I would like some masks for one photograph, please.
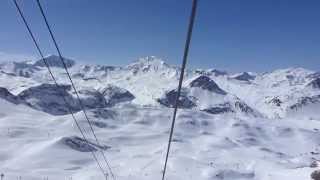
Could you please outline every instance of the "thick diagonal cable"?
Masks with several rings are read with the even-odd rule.
[[[57,82],[46,59],[45,59],[43,54],[38,43],[35,38],[28,23],[25,18],[23,13],[20,8],[16,0],[13,0],[14,3],[17,9],[19,14],[22,19],[35,46],[45,65],[48,70],[51,77],[54,82],[59,93],[67,107],[67,109],[69,113],[72,117],[78,129],[86,143],[89,144],[89,142],[86,137],[77,120],[75,117],[74,113],[72,111],[70,106],[61,90],[62,90],[62,88]],[[94,151],[90,151],[99,168],[105,177],[105,173],[101,165],[98,160],[97,156],[95,155]]]
[[[192,9],[189,21],[187,36],[185,44],[183,58],[182,67],[181,69],[179,81],[177,94],[175,99],[174,110],[173,114],[171,127],[170,132],[167,149],[165,162],[162,176],[162,180],[166,179],[165,178],[166,171],[167,167],[167,164],[169,156],[171,145],[173,134],[175,126],[176,116],[178,108],[180,95],[181,94],[182,84],[184,76],[184,73],[187,62],[188,55],[191,39],[193,27],[195,19],[196,12],[197,6],[197,0],[193,0],[192,3]]]
[[[92,122],[90,121],[84,106],[81,100],[78,92],[72,79],[67,66],[65,62],[59,47],[53,33],[46,16],[44,12],[44,10],[39,0],[36,0],[37,3],[43,18],[45,22],[47,28],[50,34],[51,38],[58,53],[60,59],[62,63],[68,77],[71,83],[71,85],[75,93],[79,103],[81,109],[90,127],[90,129],[94,137],[97,144],[102,147],[94,131],[92,124]],[[113,179],[115,179],[115,177],[113,173],[110,165],[105,155],[105,154],[102,150],[98,150],[100,151]]]

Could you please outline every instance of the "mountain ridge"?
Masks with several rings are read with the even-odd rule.
[[[225,92],[238,98],[242,101],[249,107],[254,107],[263,114],[271,118],[284,117],[290,111],[290,107],[297,103],[301,97],[312,97],[319,94],[317,90],[319,85],[317,72],[301,68],[287,68],[272,71],[268,73],[260,73],[244,72],[231,74],[225,71],[215,69],[199,70],[186,70],[185,79],[183,83],[187,86],[194,80],[203,77],[205,82],[200,82],[207,84],[211,81],[216,85],[211,84],[210,87],[216,86],[220,92]],[[112,84],[129,92],[135,99],[130,98],[134,104],[159,106],[158,99],[162,98],[164,93],[176,88],[180,72],[180,68],[166,63],[163,59],[153,56],[149,56],[144,58],[140,58],[126,66],[88,65],[79,64],[74,60],[64,58],[71,74],[78,88],[92,88],[96,90],[102,89]],[[42,59],[34,62],[4,63],[0,64],[0,86],[15,94],[17,94],[32,87],[46,83],[53,83],[46,69],[41,63]],[[62,66],[59,61],[59,57],[54,55],[46,56],[59,83],[64,84],[69,84]],[[6,84],[8,79],[14,80],[16,84]],[[273,98],[277,98],[277,102],[281,102],[274,106],[272,102]],[[198,102],[195,104],[208,104],[208,102]],[[230,104],[230,102],[225,102],[221,104]],[[191,101],[187,104],[193,106]],[[175,96],[173,90],[171,95]],[[199,84],[197,81],[192,83]],[[200,101],[208,101],[204,99]]]

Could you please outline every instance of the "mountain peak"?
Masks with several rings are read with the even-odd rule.
[[[242,81],[247,81],[254,80],[255,79],[255,75],[251,74],[253,73],[245,72],[243,72],[239,74],[234,77],[234,79],[236,79]]]
[[[196,69],[194,72],[200,75],[204,75],[209,76],[213,75],[216,76],[224,76],[229,74],[225,71],[220,70],[216,69],[206,69],[208,70],[200,69]]]
[[[320,78],[317,78],[313,80],[309,83],[308,84],[307,86],[309,86],[316,89],[320,89]]]
[[[206,76],[202,75],[195,79],[190,83],[190,87],[195,87],[202,88],[202,89],[217,93],[217,94],[226,95],[227,93],[223,90],[210,78]]]
[[[208,69],[208,72],[210,72],[214,74],[216,76],[221,76],[228,75],[228,72],[223,70],[213,69]]]
[[[140,65],[147,65],[160,66],[164,65],[168,66],[162,59],[154,56],[146,56],[148,57],[144,57],[140,58],[136,61],[129,65],[129,66]]]
[[[50,67],[57,67],[62,68],[64,67],[61,61],[59,56],[55,55],[49,55],[45,57],[45,59],[48,63]],[[68,68],[72,67],[75,63],[75,61],[70,59],[68,59],[64,57],[63,58],[63,59],[65,63]],[[44,67],[45,65],[42,59],[39,60],[34,63],[35,66],[39,66]]]
[[[154,56],[146,56],[148,57],[140,58],[135,62],[132,63],[127,66],[128,69],[133,70],[134,73],[136,73],[140,71],[144,72],[157,71],[162,70],[166,70],[171,68],[171,66],[166,63],[160,58],[158,58]]]
[[[285,76],[287,75],[291,75],[296,76],[305,77],[309,75],[315,73],[312,71],[304,68],[298,67],[299,68],[293,67],[289,67],[291,68],[279,69],[275,70],[268,74],[273,74],[278,76],[285,75]]]

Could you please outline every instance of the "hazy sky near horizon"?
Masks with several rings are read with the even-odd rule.
[[[190,52],[189,67],[194,68],[215,68],[230,71],[268,71],[273,69],[291,67],[302,67],[314,70],[320,70],[320,1],[314,0],[303,1],[299,0],[227,0],[223,1],[213,0],[199,0],[198,10]],[[41,0],[62,51],[63,55],[87,63],[113,65],[125,65],[140,57],[153,55],[162,58],[169,63],[177,65],[181,62],[191,4],[191,0]],[[11,0],[0,1],[0,20],[2,24],[0,30],[0,61],[39,57],[25,28]],[[56,54],[43,20],[34,0],[18,0],[45,54]]]

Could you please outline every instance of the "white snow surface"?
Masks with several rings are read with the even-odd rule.
[[[219,70],[187,70],[183,86],[188,89],[189,95],[195,98],[196,108],[179,109],[176,124],[166,179],[171,180],[292,180],[310,179],[310,173],[316,169],[309,165],[320,158],[320,116],[317,112],[320,107],[320,90],[307,85],[320,76],[317,72],[301,68],[288,68],[265,73],[248,73],[256,78],[246,81],[234,79],[240,74],[217,73]],[[100,91],[111,85],[121,88],[120,92],[129,91],[136,98],[132,101],[118,104],[114,106],[92,109],[87,109],[89,119],[93,121],[95,131],[102,144],[108,147],[104,151],[118,180],[141,180],[160,179],[164,162],[173,109],[161,105],[157,100],[167,92],[178,87],[179,68],[168,64],[158,58],[152,56],[143,58],[125,67],[117,67],[98,65],[85,65],[69,62],[71,74],[78,89],[87,89]],[[81,151],[76,147],[66,143],[66,139],[72,139],[81,136],[70,115],[53,115],[34,109],[23,103],[13,104],[0,97],[0,173],[5,173],[5,179],[15,179],[20,176],[25,180],[39,180],[47,177],[51,179],[66,179],[71,178],[79,180],[104,179],[86,146],[81,146]],[[9,62],[0,64],[0,86],[9,90],[12,94],[17,95],[27,89],[46,83],[53,83],[45,67],[39,66],[35,63]],[[224,113],[212,114],[201,109],[227,102],[232,103],[237,100],[243,102],[253,109],[259,116],[243,113]],[[189,83],[201,75],[204,75],[212,79],[226,94],[216,94],[200,88],[191,88]],[[76,112],[75,115],[89,140],[92,144],[87,146],[99,149],[82,112]],[[60,84],[70,84],[62,68],[57,66],[52,69]],[[99,159],[105,168],[101,155],[97,153]],[[57,56],[51,56],[55,64]]]

